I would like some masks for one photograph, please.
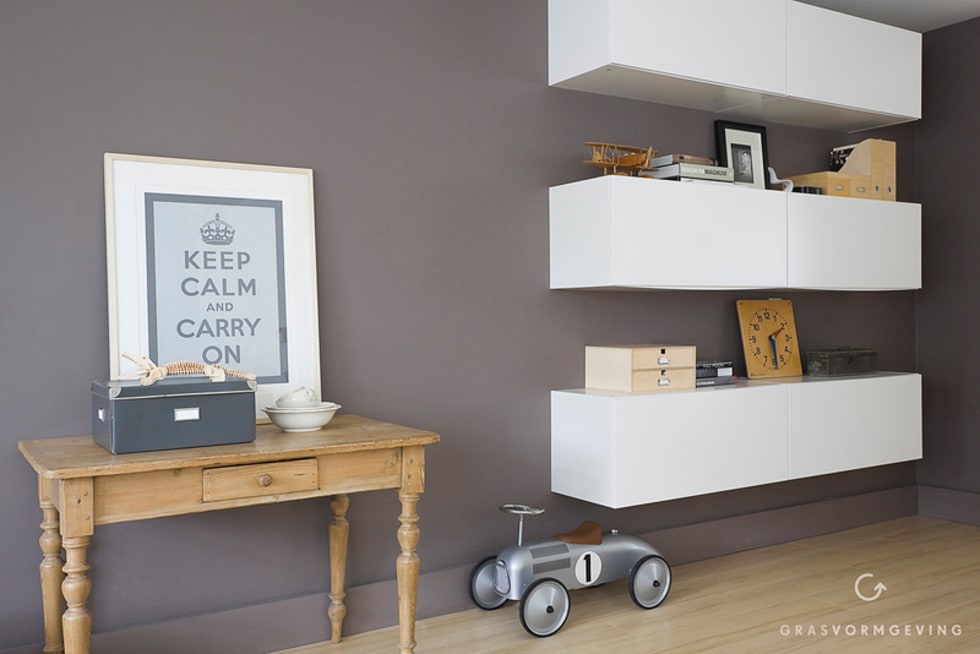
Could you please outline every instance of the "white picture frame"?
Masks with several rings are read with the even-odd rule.
[[[279,395],[301,386],[313,389],[320,398],[320,369],[312,169],[112,153],[104,154],[105,183],[110,379],[120,379],[138,368],[121,355],[149,356],[158,366],[176,360],[192,360],[256,374],[256,419],[266,421],[261,409],[273,405]]]

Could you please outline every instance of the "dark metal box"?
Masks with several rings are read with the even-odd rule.
[[[255,441],[255,382],[236,379],[213,383],[205,377],[169,377],[144,387],[136,380],[92,382],[92,428],[95,442],[115,454],[248,442]]]
[[[807,352],[807,373],[812,376],[839,376],[870,373],[876,371],[877,357],[877,351],[872,349],[852,348],[843,348],[811,351]]]

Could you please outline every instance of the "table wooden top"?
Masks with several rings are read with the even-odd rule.
[[[20,451],[40,477],[51,479],[61,479],[113,475],[189,467],[243,464],[353,451],[436,444],[441,437],[435,433],[348,414],[336,415],[322,430],[312,432],[284,433],[272,424],[257,425],[256,441],[247,443],[114,455],[95,443],[91,435],[59,437],[20,441],[18,445]]]

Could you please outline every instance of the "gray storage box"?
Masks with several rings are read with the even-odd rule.
[[[232,379],[221,382],[211,382],[207,377],[169,377],[145,387],[136,380],[92,382],[92,424],[95,443],[115,454],[248,442],[254,441],[256,434],[255,405],[255,381]]]
[[[876,372],[877,354],[876,350],[861,348],[845,348],[811,351],[807,352],[807,374],[814,376],[842,376]]]

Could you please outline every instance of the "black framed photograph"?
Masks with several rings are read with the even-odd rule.
[[[734,183],[766,190],[766,173],[768,166],[768,159],[765,127],[721,120],[716,120],[715,131],[718,165],[734,168]]]

